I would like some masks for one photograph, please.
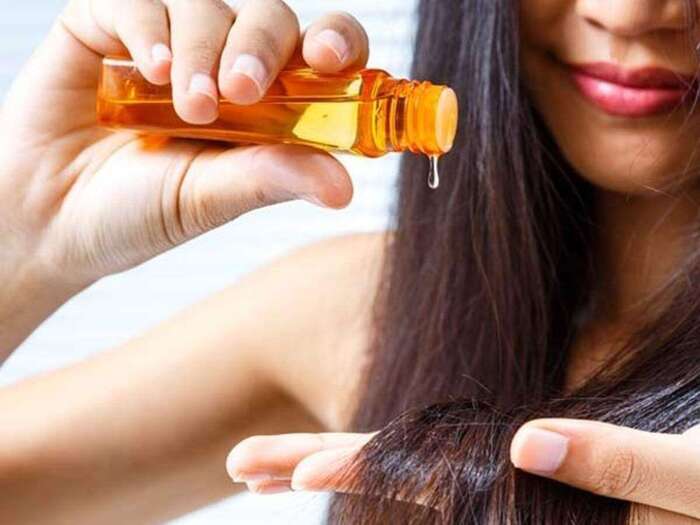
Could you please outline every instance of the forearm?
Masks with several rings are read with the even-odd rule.
[[[133,524],[159,522],[231,494],[233,487],[225,472],[225,456],[232,445],[249,434],[318,429],[304,413],[266,382],[264,374],[239,346],[247,344],[238,334],[244,329],[221,298],[183,314],[145,337],[82,364],[0,391],[0,522],[17,524],[68,523]]]
[[[57,280],[48,278],[46,273],[28,264],[11,266],[6,260],[0,266],[0,281],[3,290],[0,294],[0,364],[47,318],[57,309],[74,295],[84,288],[83,286],[63,284]]]

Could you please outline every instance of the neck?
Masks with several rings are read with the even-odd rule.
[[[596,318],[601,317],[613,323],[633,322],[648,310],[647,300],[665,285],[679,267],[687,251],[687,238],[697,220],[700,209],[700,196],[689,193],[678,195],[660,195],[652,197],[629,196],[610,192],[600,192],[596,198],[597,248],[599,270],[599,280],[596,284],[597,303]]]
[[[652,197],[633,196],[601,191],[596,198],[595,218],[596,222],[596,262],[598,269],[594,292],[594,311],[581,331],[572,351],[568,383],[575,386],[604,362],[616,348],[615,341],[623,341],[651,311],[649,301],[664,286],[679,268],[687,251],[687,235],[691,232],[700,212],[700,196],[689,192],[679,195],[659,195]]]

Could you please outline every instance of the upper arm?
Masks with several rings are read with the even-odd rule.
[[[271,382],[297,400],[328,429],[339,430],[345,425],[354,407],[355,394],[371,337],[373,305],[380,277],[385,236],[381,234],[361,234],[330,239],[301,249],[280,260],[257,271],[224,293],[233,311],[233,317],[245,334],[247,348],[260,370]]]
[[[39,524],[58,521],[74,523],[134,523],[162,521],[211,502],[234,490],[224,468],[226,454],[238,441],[255,434],[321,430],[340,427],[349,413],[365,349],[378,267],[379,239],[362,236],[328,241],[301,250],[259,270],[223,292],[191,308],[122,347],[71,366],[0,389],[0,522]]]

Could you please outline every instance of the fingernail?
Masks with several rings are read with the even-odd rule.
[[[334,30],[330,29],[325,29],[316,35],[315,39],[332,50],[340,62],[344,62],[348,57],[350,52],[350,48],[345,38],[341,34]]]
[[[166,62],[171,62],[173,58],[172,52],[168,46],[159,42],[158,44],[154,45],[151,52],[152,58],[155,63]]]
[[[188,90],[190,94],[197,94],[206,96],[211,99],[217,104],[218,92],[217,87],[215,82],[211,76],[203,73],[197,73],[192,76]]]
[[[257,483],[262,482],[273,481],[274,477],[268,474],[264,473],[246,473],[242,472],[240,473],[236,473],[232,475],[233,481],[243,483]]]
[[[282,493],[291,491],[291,487],[288,481],[286,482],[265,483],[260,485],[254,484],[249,484],[248,489],[253,493],[266,495]]]
[[[258,57],[248,54],[241,54],[236,59],[231,69],[231,73],[238,73],[244,75],[252,80],[255,85],[258,92],[258,96],[262,96],[266,88],[268,80],[268,75],[266,67]]]
[[[557,471],[562,464],[568,452],[569,438],[560,434],[547,430],[526,426],[517,432],[513,440],[511,448],[511,458],[514,465],[523,470],[538,474],[551,474]]]

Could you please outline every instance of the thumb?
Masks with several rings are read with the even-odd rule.
[[[250,146],[229,149],[209,149],[197,156],[182,177],[176,199],[165,218],[172,229],[181,231],[185,238],[190,238],[221,225],[249,211],[266,206],[295,199],[304,199],[317,205],[332,208],[342,208],[350,202],[353,192],[352,182],[344,166],[328,153],[311,147],[280,144],[276,145]]]
[[[519,429],[511,442],[510,459],[516,467],[538,475],[548,477],[596,494],[660,508],[691,517],[700,517],[700,502],[696,496],[700,485],[700,455],[697,448],[685,435],[656,434],[594,421],[555,419],[543,419],[528,422]]]

